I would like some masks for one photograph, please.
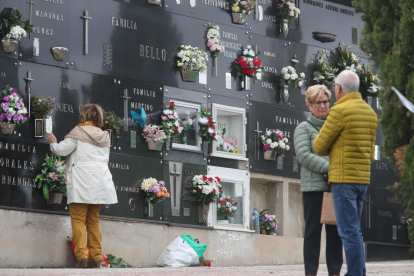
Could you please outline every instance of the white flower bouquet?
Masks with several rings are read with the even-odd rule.
[[[297,8],[294,3],[294,0],[276,0],[277,6],[277,7],[283,14],[285,19],[291,20],[294,19],[298,18],[298,17],[300,13],[300,9]]]
[[[207,205],[211,203],[216,201],[216,199],[220,194],[220,187],[221,187],[220,183],[221,181],[219,177],[211,175],[195,175],[192,180],[193,185],[193,189],[192,191],[195,195],[196,202],[200,205]]]
[[[4,10],[3,19],[4,23],[2,29],[0,29],[0,33],[2,34],[4,39],[11,40],[9,39],[21,40],[21,38],[26,37],[27,33],[32,33],[34,26],[30,24],[29,20],[24,20],[20,12],[16,9],[5,8]]]
[[[198,49],[198,47],[193,47],[190,45],[181,45],[180,50],[177,55],[178,58],[177,65],[180,71],[191,71],[202,72],[206,70],[206,63],[208,60],[208,55],[204,52]]]
[[[305,77],[305,73],[300,73],[300,75],[297,74],[296,69],[290,66],[286,66],[288,67],[283,67],[281,71],[282,76],[286,86],[287,85],[290,83],[293,83],[295,87],[298,87],[302,88],[303,86],[303,80]]]

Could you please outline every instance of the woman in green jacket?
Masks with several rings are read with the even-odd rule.
[[[305,224],[304,246],[303,251],[304,255],[305,275],[316,275],[318,270],[322,224],[320,222],[323,194],[326,191],[331,191],[327,181],[327,176],[329,165],[328,157],[316,154],[313,148],[313,143],[328,114],[331,94],[325,85],[315,85],[308,88],[306,95],[306,101],[311,113],[309,120],[303,122],[296,127],[294,134],[294,144],[296,155],[301,166],[301,190],[303,193],[303,201]],[[342,252],[342,242],[338,234],[337,226],[332,225],[325,225],[326,237],[326,259],[329,276],[339,275],[343,261]]]

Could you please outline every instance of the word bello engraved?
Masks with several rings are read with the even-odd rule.
[[[120,18],[112,17],[111,16],[112,21],[112,25],[114,26],[121,27],[128,29],[138,30],[137,29],[137,22],[130,20]]]
[[[60,87],[63,88],[71,90],[77,90],[77,88],[76,84],[73,84],[69,82],[66,82],[62,79],[60,79]]]
[[[46,11],[48,10],[42,11],[36,10],[35,13],[36,16],[42,18],[51,19],[49,20],[63,21],[63,16],[62,14],[58,14],[49,12]]]
[[[161,50],[161,53],[159,53],[159,49],[157,48],[156,47],[154,51],[154,47],[150,46],[142,45],[141,43],[140,48],[140,56],[152,59],[161,60],[165,61],[167,56],[166,50],[164,49]]]
[[[70,112],[68,113],[74,113],[73,110],[73,109],[72,105],[64,103],[57,103],[56,106],[55,110],[58,111],[64,112],[66,113]]]

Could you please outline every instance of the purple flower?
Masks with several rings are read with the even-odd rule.
[[[264,150],[269,150],[270,149],[270,145],[269,144],[265,144],[263,147]]]
[[[7,112],[9,108],[9,103],[7,102],[3,103],[1,105],[4,111]]]
[[[264,213],[264,211],[259,212],[261,213],[262,216]]]
[[[12,117],[11,114],[7,113],[3,116],[10,121]]]
[[[261,137],[262,140],[265,140],[265,136],[263,134]]]
[[[162,190],[165,186],[165,182],[163,181],[159,181],[159,185]]]
[[[5,101],[10,101],[11,100],[10,95],[6,96],[2,99]]]
[[[277,6],[280,10],[282,7],[282,5],[281,4],[277,4]]]
[[[21,104],[20,103],[16,103],[16,108],[20,110],[21,108]]]
[[[292,3],[294,3],[294,0],[291,0]]]

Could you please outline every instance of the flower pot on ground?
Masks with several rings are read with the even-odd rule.
[[[61,204],[64,194],[62,193],[49,193],[49,198],[47,200],[47,204]]]
[[[182,80],[188,82],[196,82],[197,80],[197,79],[199,72],[195,71],[181,71]]]
[[[2,133],[5,134],[12,134],[15,128],[15,124],[19,124],[24,122],[27,120],[26,113],[27,115],[27,110],[23,102],[23,99],[18,95],[17,90],[7,85],[4,90],[1,91],[2,93],[0,97],[1,104],[0,111],[0,118]]]
[[[233,23],[238,24],[246,24],[247,14],[245,14],[233,12],[232,15]]]
[[[259,212],[259,223],[261,231],[261,234],[270,235],[276,235],[278,231],[277,224],[278,223],[275,215],[271,215],[267,214],[268,210],[269,209],[266,209]]]
[[[17,40],[3,39],[2,42],[2,44],[4,52],[9,53],[14,53],[18,44],[18,42]]]

